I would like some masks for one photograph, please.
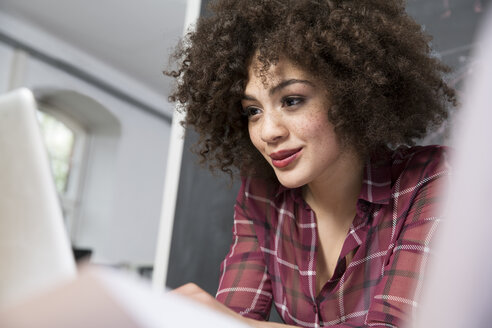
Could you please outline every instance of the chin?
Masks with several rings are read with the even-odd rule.
[[[297,188],[305,185],[307,183],[303,180],[305,179],[300,179],[297,177],[287,177],[280,174],[276,174],[278,181],[285,187],[291,189]]]

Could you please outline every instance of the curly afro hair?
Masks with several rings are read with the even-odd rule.
[[[194,31],[188,33],[178,46],[172,58],[178,62],[178,69],[164,73],[177,79],[176,88],[169,98],[173,102],[178,102],[186,114],[184,124],[195,128],[199,135],[195,150],[212,171],[218,169],[230,174],[271,175],[273,171],[252,144],[248,132],[248,119],[241,112],[241,101],[248,78],[248,68],[254,56],[261,64],[259,70],[264,73],[283,56],[322,82],[329,92],[332,107],[326,111],[340,141],[345,145],[350,145],[364,159],[383,147],[412,144],[446,119],[448,105],[456,106],[455,92],[443,81],[443,75],[450,69],[431,55],[430,39],[416,22],[406,14],[403,0],[217,0],[210,7],[214,15],[199,20]]]

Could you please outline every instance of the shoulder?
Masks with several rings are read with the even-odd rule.
[[[392,151],[392,159],[397,162],[412,163],[424,163],[428,162],[434,164],[443,164],[449,154],[450,150],[449,147],[440,145],[428,145],[426,146],[400,147]]]
[[[449,156],[450,151],[447,146],[431,145],[429,146],[401,147],[393,151],[391,155],[391,168],[392,180],[394,183],[398,182],[403,185],[410,184],[421,184],[448,174],[450,173]]]

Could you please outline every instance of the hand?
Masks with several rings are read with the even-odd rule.
[[[290,327],[295,328],[294,326],[262,321],[258,321],[250,318],[246,318],[235,312],[230,309],[223,304],[217,301],[217,300],[194,283],[189,283],[184,285],[173,290],[172,292],[192,299],[214,310],[234,318],[253,328],[288,328]]]
[[[178,294],[187,297],[204,305],[214,310],[227,315],[235,318],[243,322],[248,323],[249,319],[243,317],[230,309],[223,304],[219,302],[213,297],[194,283],[189,283],[184,285],[173,290],[172,293]]]

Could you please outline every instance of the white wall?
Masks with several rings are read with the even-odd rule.
[[[166,101],[166,95],[155,92],[144,84],[130,76],[116,69],[87,53],[82,49],[76,48],[53,35],[46,32],[39,27],[17,17],[13,17],[0,10],[0,31],[9,37],[19,41],[55,59],[71,64],[80,68],[86,73],[96,77],[102,81],[107,83],[135,98],[140,100],[144,103],[152,106],[171,117],[174,107]]]
[[[123,263],[134,265],[151,265],[154,260],[155,248],[159,221],[170,130],[169,123],[99,89],[97,87],[33,57],[26,57],[20,68],[22,74],[17,74],[18,78],[17,86],[26,86],[35,91],[48,89],[64,91],[75,91],[96,101],[119,121],[119,135],[112,134],[94,133],[89,137],[89,160],[87,164],[77,221],[73,235],[73,241],[77,246],[94,248],[95,252],[93,256],[94,261],[112,264]],[[64,54],[68,46],[39,30],[33,31],[28,25],[24,26],[19,20],[14,22],[18,32],[13,32],[4,24],[0,24],[0,30],[24,40],[33,38],[37,40],[32,42],[39,51],[53,52],[53,49],[58,49],[58,55],[71,64],[90,71],[106,82],[110,76],[110,82],[121,90],[127,90],[135,97],[135,90],[139,91],[139,97],[150,95],[146,102],[166,112],[171,105],[166,102],[164,96],[156,95],[142,86],[109,67],[105,67],[95,59],[72,48]],[[5,81],[11,70],[13,49],[0,42],[0,91],[4,91],[8,88]],[[44,40],[48,43],[38,44],[38,40]]]
[[[14,54],[13,49],[1,43],[0,44],[0,93],[4,93],[8,90],[11,66]]]

